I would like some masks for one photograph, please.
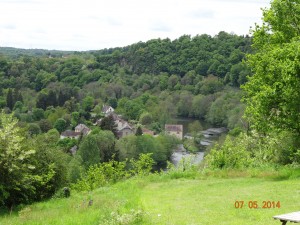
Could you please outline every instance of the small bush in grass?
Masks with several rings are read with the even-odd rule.
[[[132,209],[129,213],[120,214],[119,212],[112,212],[109,218],[99,224],[100,225],[126,225],[137,224],[142,221],[145,214],[142,210],[136,210]]]
[[[173,165],[172,163],[168,162],[167,170],[166,172],[161,174],[161,176],[170,177],[168,178],[175,179],[184,178],[195,179],[198,174],[199,176],[199,170],[198,166],[193,163],[193,157],[185,157],[187,158],[182,158],[177,166]]]
[[[71,192],[69,187],[66,187],[62,188],[55,193],[52,198],[66,198],[70,197]]]
[[[133,175],[137,175],[142,176],[149,175],[155,162],[154,161],[151,156],[152,156],[152,153],[148,153],[146,154],[140,154],[139,159],[137,160],[133,160],[135,159],[130,160],[130,163],[132,167],[131,172]]]
[[[127,162],[128,161],[120,162],[113,160],[99,164],[97,164],[90,166],[87,172],[81,176],[81,178],[76,183],[71,186],[73,190],[80,191],[90,191],[100,187],[102,187],[108,184],[112,184],[135,175],[141,176],[148,175],[151,171],[155,161],[151,157],[151,153],[148,154],[140,154],[139,159],[137,160],[130,160],[131,168],[130,170],[126,170]]]

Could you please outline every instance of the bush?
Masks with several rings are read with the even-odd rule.
[[[120,162],[113,160],[99,164],[94,165],[90,166],[87,172],[81,176],[81,177],[76,183],[72,185],[72,189],[79,191],[90,191],[108,184],[111,184],[130,177],[131,176],[138,175],[140,176],[147,175],[151,172],[154,161],[151,157],[151,154],[141,154],[138,160],[133,159],[129,161],[131,170],[126,170],[127,162],[128,161]]]
[[[71,193],[70,189],[69,187],[66,187],[59,189],[59,191],[57,191],[53,197],[54,198],[69,198]]]
[[[284,131],[286,132],[272,133],[266,135],[262,135],[256,132],[253,132],[249,135],[242,133],[236,137],[227,136],[227,137],[223,145],[216,145],[205,158],[206,166],[212,168],[234,168],[239,169],[249,167],[260,167],[266,164],[281,164],[283,165],[293,163],[300,163],[299,150],[299,142],[297,138],[294,134]]]

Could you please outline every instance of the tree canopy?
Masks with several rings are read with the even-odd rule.
[[[270,9],[263,10],[263,20],[264,22],[262,26],[257,25],[253,31],[254,38],[253,43],[255,50],[255,54],[248,55],[248,63],[254,74],[243,87],[247,94],[245,98],[247,105],[246,114],[250,120],[250,122],[255,128],[265,132],[272,129],[286,130],[291,130],[300,134],[300,106],[299,102],[300,96],[300,35],[300,5],[298,0],[273,0]]]

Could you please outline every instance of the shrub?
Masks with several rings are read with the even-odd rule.
[[[108,161],[110,162],[104,162],[100,164],[97,164],[90,166],[86,173],[82,175],[80,179],[76,183],[71,186],[73,190],[82,191],[90,191],[103,186],[110,184],[115,183],[123,179],[125,179],[135,175],[141,176],[148,175],[151,171],[155,161],[151,158],[151,154],[141,154],[138,160],[131,159],[129,162],[131,170],[126,170],[127,162],[128,161],[120,162],[113,160]]]
[[[260,167],[266,164],[281,164],[298,163],[300,162],[298,146],[299,146],[297,137],[293,134],[287,131],[278,133],[274,132],[267,135],[262,135],[256,132],[253,132],[249,135],[242,133],[236,137],[227,136],[227,137],[223,145],[216,145],[205,158],[205,163],[207,167],[214,168],[237,168],[237,169],[249,167]]]

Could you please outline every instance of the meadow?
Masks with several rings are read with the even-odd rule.
[[[243,224],[280,225],[279,221],[273,219],[272,216],[291,212],[299,210],[300,195],[299,178],[299,170],[293,169],[282,169],[278,171],[227,171],[223,170],[210,172],[188,171],[183,172],[173,171],[168,173],[156,174],[143,177],[137,177],[89,192],[72,193],[70,198],[64,199],[52,199],[26,206],[19,210],[14,211],[11,215],[7,212],[2,211],[0,215],[0,225],[11,225],[26,224],[30,225],[47,224],[73,224],[100,224],[167,224],[174,225],[223,224],[238,225]]]

